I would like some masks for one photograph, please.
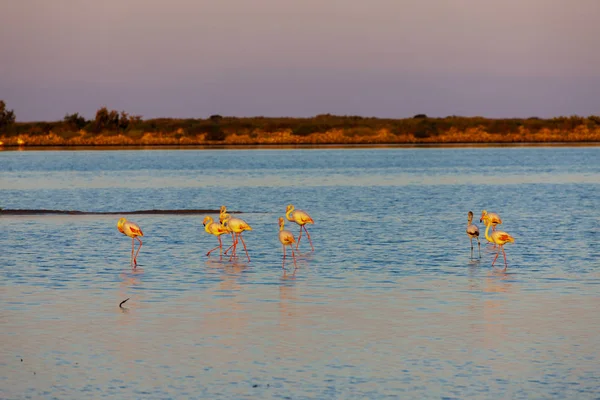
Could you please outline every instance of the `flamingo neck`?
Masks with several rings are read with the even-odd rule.
[[[493,239],[489,236],[489,229],[491,225],[491,223],[487,220],[486,219],[486,224],[485,237],[488,241],[494,243]]]
[[[286,218],[290,221],[294,220],[293,219],[291,215],[294,210],[294,209],[292,206],[286,213]]]

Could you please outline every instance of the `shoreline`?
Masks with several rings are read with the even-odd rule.
[[[82,145],[67,144],[63,145],[50,144],[46,145],[6,145],[0,146],[0,151],[55,151],[62,150],[67,151],[86,150],[107,151],[130,150],[245,150],[312,149],[331,149],[390,148],[475,148],[498,147],[600,147],[600,141],[555,141],[551,142],[535,141],[525,142],[437,142],[415,143],[350,143],[310,144],[306,143],[300,144],[266,144],[262,143],[252,144],[206,144],[202,145],[194,144],[185,145],[179,144],[136,144],[92,145],[88,144]]]

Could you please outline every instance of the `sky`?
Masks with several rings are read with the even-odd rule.
[[[0,0],[0,98],[15,112],[17,121],[54,121],[76,112],[93,119],[97,109],[103,106],[147,118],[206,118],[214,114],[227,116],[308,117],[325,113],[402,119],[421,113],[436,117],[451,115],[482,116],[491,118],[532,117],[547,118],[564,115],[600,115],[600,0],[167,0]]]

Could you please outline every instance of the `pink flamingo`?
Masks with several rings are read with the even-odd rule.
[[[486,223],[485,237],[489,241],[497,245],[498,247],[498,251],[492,263],[492,268],[500,253],[500,250],[502,250],[504,258],[505,264],[503,271],[506,271],[507,267],[507,262],[506,255],[504,250],[503,245],[507,243],[514,243],[514,239],[512,236],[505,232],[497,230],[492,232],[491,236],[488,234],[490,226],[493,225],[489,219],[485,219]]]
[[[224,252],[226,253],[232,248],[232,253],[230,257],[230,262],[236,255],[236,251],[238,240],[239,238],[242,242],[243,246],[248,258],[248,262],[250,262],[250,258],[244,241],[242,235],[242,231],[250,231],[253,229],[245,221],[239,218],[232,218],[229,214],[225,214],[223,221],[223,225],[231,232],[235,234],[234,241],[232,245]]]
[[[496,225],[501,224],[502,224],[502,220],[498,214],[496,213],[489,213],[485,210],[483,210],[481,214],[480,222],[484,222],[485,218],[489,220],[492,226],[492,230],[495,231],[496,227]]]
[[[230,215],[228,213],[227,215],[227,210],[225,205],[222,205],[220,209],[219,221],[223,226],[226,217]],[[227,230],[231,233],[232,239],[232,244],[235,240],[234,233],[229,229]],[[228,248],[225,252],[226,255],[229,248]]]
[[[119,218],[117,226],[118,230],[125,235],[132,238],[132,249],[131,258],[134,268],[138,267],[137,266],[137,256],[142,246],[142,241],[138,237],[143,236],[143,232],[138,225],[132,222],[126,220],[126,218]],[[134,245],[136,238],[139,242],[139,246],[134,257]]]
[[[300,227],[300,231],[296,247],[298,249],[302,234],[302,230],[304,229],[312,249],[314,252],[314,247],[311,240],[310,236],[305,226],[307,224],[314,224],[314,222],[310,215],[304,211],[300,210],[295,210],[294,206],[291,204],[286,207],[286,216],[287,220],[297,223]]]
[[[217,237],[219,242],[219,245],[207,252],[206,255],[210,257],[210,253],[218,248],[220,251],[220,255],[222,255],[222,242],[220,236],[224,234],[229,233],[229,231],[226,227],[219,223],[214,222],[211,216],[206,216],[203,221],[203,223],[206,232],[213,235]]]
[[[282,244],[283,250],[283,254],[282,269],[286,270],[284,266],[286,255],[286,246],[289,245],[291,249],[293,258],[295,270],[297,268],[295,255],[293,245],[296,241],[292,233],[288,230],[284,230],[284,226],[285,222],[283,217],[279,217],[279,240]]]

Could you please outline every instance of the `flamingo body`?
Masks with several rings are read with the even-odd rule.
[[[142,231],[140,227],[136,223],[126,220],[126,218],[119,218],[117,225],[118,230],[125,235],[132,238],[132,246],[131,261],[135,269],[137,265],[137,256],[141,248],[142,244],[140,237],[144,236]],[[137,251],[134,257],[134,250],[135,240],[138,240],[139,244]]]
[[[286,207],[286,217],[288,221],[294,222],[300,226],[300,231],[296,245],[296,249],[298,249],[302,234],[303,229],[305,231],[308,239],[311,246],[312,251],[314,251],[314,247],[311,240],[310,236],[306,228],[305,224],[314,224],[314,220],[310,216],[309,214],[302,210],[295,210],[295,207],[291,204]]]

